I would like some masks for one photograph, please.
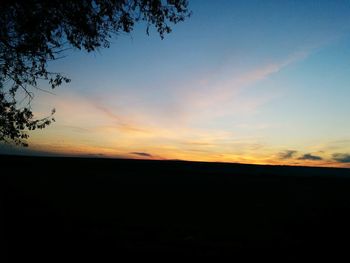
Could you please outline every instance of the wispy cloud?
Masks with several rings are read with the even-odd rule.
[[[305,154],[297,159],[300,160],[305,160],[316,161],[323,160],[323,158],[319,156],[313,155],[309,153]]]
[[[99,111],[105,115],[107,117],[112,120],[115,126],[119,129],[123,131],[132,132],[147,132],[147,130],[140,125],[138,125],[134,124],[130,117],[125,116],[116,114],[110,109],[102,104],[95,101],[91,100],[92,105]]]
[[[284,160],[290,159],[294,158],[297,153],[297,151],[293,150],[285,150],[285,151],[278,153],[278,158]]]
[[[154,156],[150,154],[145,152],[130,152],[130,154],[131,154],[143,157],[152,157]]]
[[[70,130],[73,132],[80,133],[89,133],[92,131],[89,129],[77,126],[71,125],[61,125],[62,128]]]
[[[227,73],[223,76],[220,76],[219,81],[215,76],[211,75],[212,79],[206,79],[206,81],[201,80],[198,83],[186,88],[186,94],[185,98],[192,107],[199,108],[206,108],[215,105],[221,105],[226,102],[231,100],[234,97],[238,95],[241,90],[269,77],[270,76],[277,73],[281,70],[289,65],[305,58],[309,55],[310,51],[301,51],[299,52],[295,52],[285,59],[278,62],[270,63],[261,66],[246,72],[239,74],[231,74]],[[258,100],[253,103],[250,102],[250,108],[261,104],[261,100]]]
[[[311,52],[307,51],[299,51],[292,54],[285,59],[278,62],[266,64],[249,72],[245,73],[247,74],[242,74],[239,78],[231,80],[231,85],[232,84],[239,86],[244,86],[249,85],[266,78],[273,74],[277,73],[278,72],[291,64],[306,58],[309,54]]]
[[[332,155],[334,161],[335,160],[336,162],[343,163],[350,163],[350,154],[346,153],[336,153]]]
[[[99,153],[90,153],[85,155],[87,156],[85,157],[89,157],[100,158],[105,157],[105,154]]]

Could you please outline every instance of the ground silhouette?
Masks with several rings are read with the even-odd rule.
[[[154,161],[109,159],[0,156],[1,163],[17,169],[10,173],[2,173],[0,177],[3,196],[4,236],[10,261],[37,259],[51,260],[59,258],[94,259],[110,258],[117,260],[123,255],[201,255],[228,255],[234,258],[241,255],[258,259],[261,254],[248,251],[284,252],[284,259],[294,259],[298,250],[317,251],[317,255],[332,248],[347,251],[348,239],[350,232],[350,169],[268,166],[172,161]]]

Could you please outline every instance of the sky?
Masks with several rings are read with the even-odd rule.
[[[54,90],[52,94],[37,92],[32,107],[36,117],[48,115],[52,108],[56,108],[55,123],[42,130],[30,132],[29,148],[0,145],[0,153],[154,159],[172,159],[263,164],[350,167],[350,87],[350,1],[258,1],[190,0],[191,17],[184,22],[173,26],[173,31],[162,40],[153,29],[147,37],[144,24],[138,24],[132,34],[121,34],[112,39],[110,48],[91,53],[73,51],[65,58],[50,63],[49,69],[61,72],[73,80]]]

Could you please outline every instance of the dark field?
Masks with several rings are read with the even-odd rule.
[[[116,260],[126,255],[130,257],[137,255],[164,255],[164,261],[175,255],[227,255],[259,258],[264,253],[282,254],[281,262],[294,257],[301,251],[315,252],[319,255],[326,251],[346,251],[350,249],[350,169],[340,169],[264,166],[173,161],[151,161],[71,158],[17,157],[1,156],[1,164],[2,218],[5,249],[9,261],[43,259],[50,263],[52,259],[75,260],[111,258]]]

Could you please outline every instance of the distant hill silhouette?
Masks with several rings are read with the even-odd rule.
[[[7,173],[3,167],[0,179],[2,193],[4,237],[9,261],[40,259],[50,262],[54,259],[71,259],[76,260],[95,259],[104,262],[105,257],[117,260],[123,255],[192,255],[209,256],[228,255],[233,258],[242,257],[259,259],[262,253],[251,253],[257,250],[275,254],[279,251],[284,253],[284,260],[296,258],[296,251],[306,250],[321,255],[332,248],[347,251],[350,234],[350,169],[267,166],[177,161],[154,161],[109,159],[0,156],[1,165],[12,168]]]

